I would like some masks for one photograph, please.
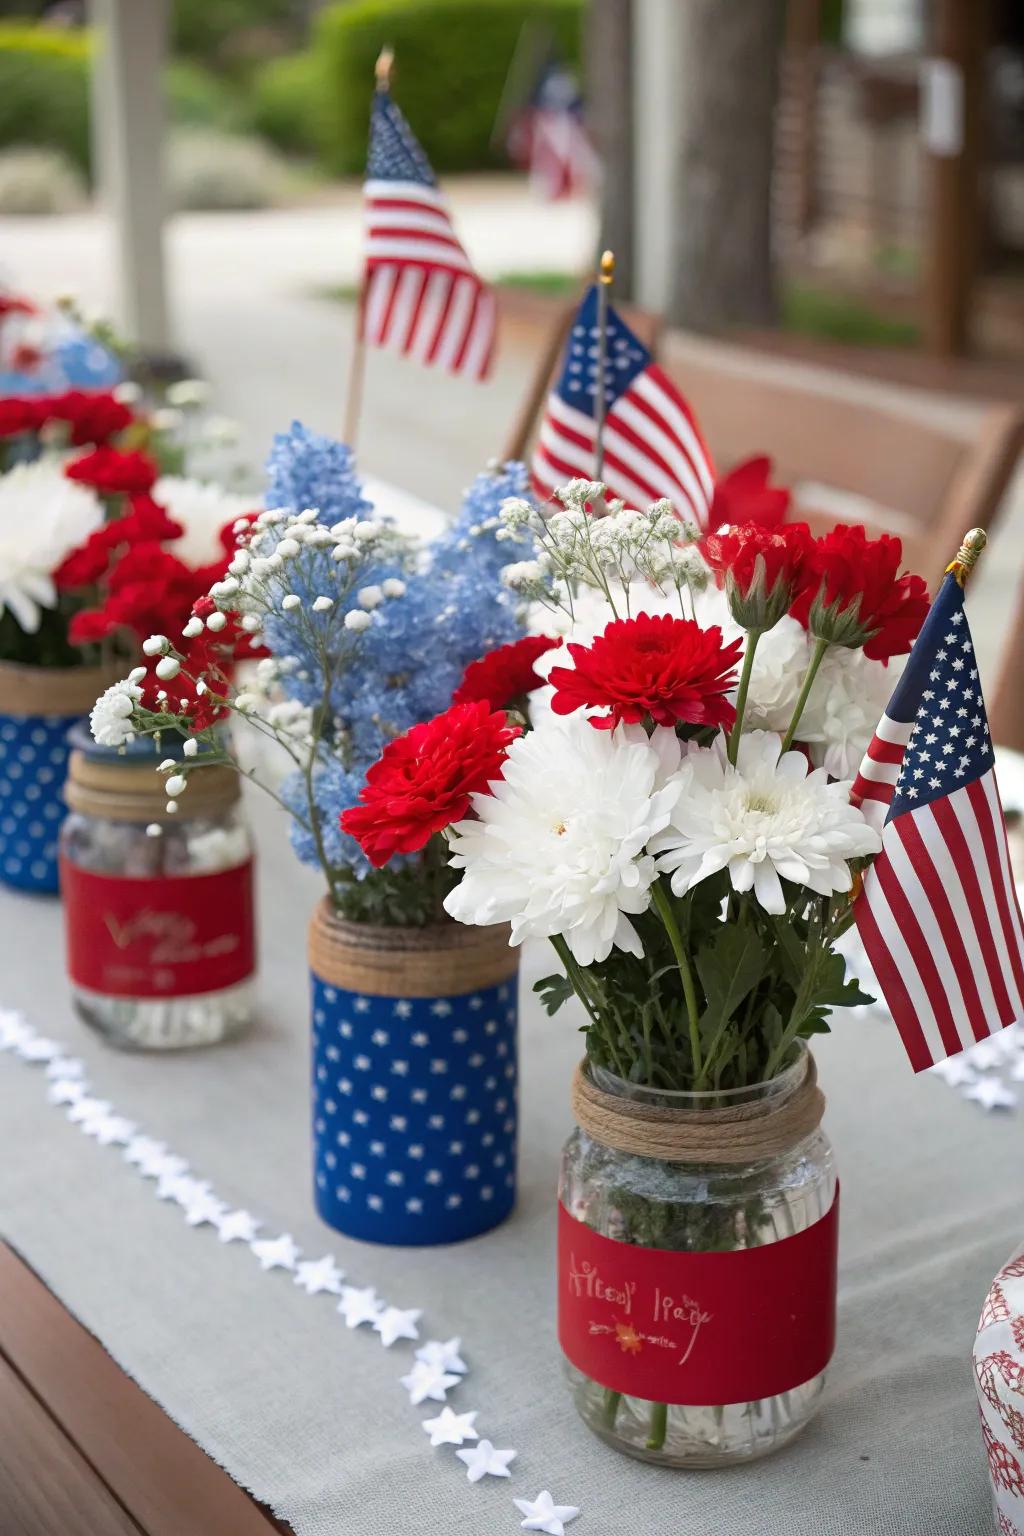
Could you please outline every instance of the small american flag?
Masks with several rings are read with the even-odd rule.
[[[544,200],[553,201],[586,191],[597,182],[598,162],[584,123],[583,101],[573,76],[557,63],[551,63],[544,70],[528,105],[513,119],[508,138],[508,152],[513,161],[529,171],[531,188]]]
[[[604,468],[601,477],[612,495],[637,508],[668,497],[677,513],[705,528],[714,492],[714,474],[710,456],[690,407],[665,373],[654,363],[648,351],[609,304],[607,315],[607,356],[605,378]],[[549,397],[531,467],[534,486],[540,496],[549,500],[555,487],[573,478],[595,479],[595,462],[598,337],[598,294],[596,283],[585,295],[569,337],[562,374]]]
[[[360,304],[359,334],[367,343],[405,353],[425,365],[438,365],[451,372],[486,377],[493,358],[497,315],[494,295],[474,271],[453,230],[446,203],[431,166],[404,117],[386,89],[378,88],[373,99],[366,183],[366,272]]]
[[[1024,934],[1009,858],[1005,825],[994,774],[993,751],[961,585],[953,572],[946,576],[856,778],[850,796],[882,832],[882,850],[866,874],[854,908],[859,933],[915,1071],[923,1070],[1020,1018],[1024,1012]]]

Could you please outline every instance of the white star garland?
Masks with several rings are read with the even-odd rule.
[[[421,1310],[397,1308],[379,1297],[374,1287],[348,1286],[332,1255],[307,1261],[289,1232],[270,1238],[257,1236],[263,1224],[245,1208],[233,1209],[213,1192],[211,1183],[192,1174],[186,1159],[170,1151],[165,1144],[139,1132],[134,1123],[116,1113],[110,1103],[93,1096],[82,1060],[65,1054],[60,1043],[40,1035],[16,1010],[0,1008],[0,1056],[6,1053],[28,1065],[45,1067],[48,1103],[65,1110],[67,1119],[100,1145],[120,1148],[125,1164],[153,1183],[155,1196],[180,1208],[189,1227],[213,1227],[221,1244],[243,1243],[265,1271],[281,1269],[291,1274],[293,1283],[311,1297],[323,1292],[339,1297],[337,1310],[350,1330],[369,1323],[387,1349],[400,1340],[418,1341]],[[510,1478],[509,1464],[517,1457],[514,1449],[496,1449],[489,1439],[480,1439],[475,1428],[476,1410],[456,1414],[445,1402],[448,1392],[461,1384],[469,1370],[461,1355],[461,1339],[427,1340],[416,1349],[411,1370],[399,1379],[414,1406],[429,1401],[445,1404],[437,1416],[421,1421],[432,1447],[473,1445],[454,1453],[467,1467],[467,1480],[473,1484],[487,1477]],[[521,1528],[563,1536],[564,1526],[579,1515],[577,1507],[556,1505],[546,1489],[534,1500],[513,1500],[524,1517]],[[1024,1041],[1019,1057],[1024,1063]]]
[[[962,1097],[979,1105],[986,1110],[1014,1110],[1018,1103],[1018,1093],[1010,1084],[1024,1083],[1024,1026],[1015,1023],[959,1053],[938,1063],[928,1071],[960,1093]]]

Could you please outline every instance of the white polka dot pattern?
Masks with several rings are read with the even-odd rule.
[[[58,890],[57,839],[65,811],[62,795],[69,752],[68,733],[77,722],[77,717],[16,716],[0,714],[0,880],[11,886],[28,891],[53,893]]]

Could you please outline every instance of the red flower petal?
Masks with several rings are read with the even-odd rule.
[[[465,816],[470,808],[470,794],[486,791],[490,783],[501,777],[507,747],[521,732],[510,726],[503,712],[492,712],[485,700],[459,704],[389,743],[368,774],[357,805],[342,812],[340,819],[341,829],[356,838],[374,867],[383,867],[395,854],[409,854],[422,850],[432,835]]]
[[[742,639],[723,645],[720,627],[704,629],[692,620],[642,614],[633,619],[612,621],[590,647],[574,644],[567,646],[575,668],[553,668],[548,679],[556,689],[551,708],[558,714],[569,714],[582,707],[607,707],[609,715],[589,717],[592,726],[608,730],[620,723],[639,723],[650,717],[656,724],[674,726],[678,721],[694,725],[731,726],[736,709],[726,696],[737,680],[735,670],[743,650]]]

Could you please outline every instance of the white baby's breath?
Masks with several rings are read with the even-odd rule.
[[[127,678],[110,686],[97,700],[90,714],[90,725],[93,736],[98,745],[109,747],[121,747],[134,740],[135,733],[131,723],[135,707],[142,697],[142,689]]]

